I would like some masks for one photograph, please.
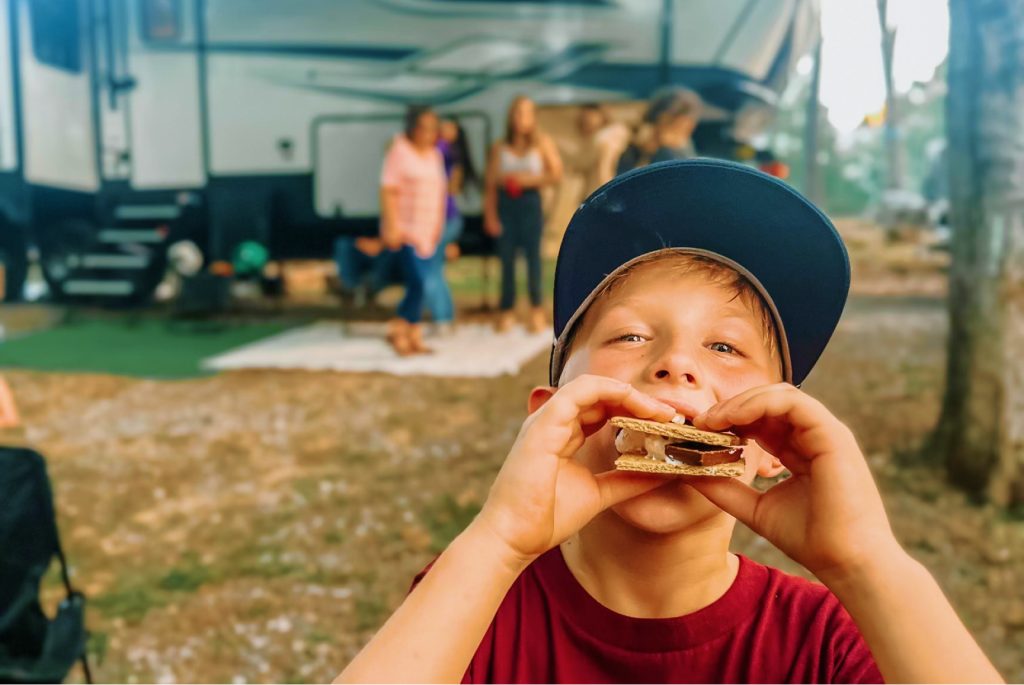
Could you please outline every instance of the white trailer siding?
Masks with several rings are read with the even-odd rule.
[[[325,0],[209,0],[207,15],[211,171],[216,174],[308,173],[311,169],[312,119],[325,115],[395,116],[411,102],[435,104],[439,109],[483,111],[491,117],[495,131],[500,130],[508,101],[517,93],[528,92],[540,101],[565,102],[617,96],[614,91],[552,82],[587,61],[614,61],[645,66],[658,61],[661,0],[640,0],[619,7],[570,5],[525,9],[505,3],[429,3],[417,5],[350,0],[342,3]]]

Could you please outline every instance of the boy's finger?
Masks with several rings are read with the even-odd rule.
[[[741,395],[718,407],[711,409],[702,419],[702,423],[711,430],[722,430],[726,428],[746,426],[765,418],[777,418],[782,419],[794,427],[804,428],[813,426],[820,422],[824,417],[814,410],[815,401],[791,386],[784,385],[764,388],[745,397]]]
[[[724,511],[757,532],[753,524],[755,513],[761,493],[755,489],[735,479],[722,477],[714,477],[696,476],[698,477],[683,477],[684,482],[700,492],[704,497]]]
[[[729,427],[722,417],[726,415],[749,399],[774,390],[780,386],[791,387],[786,384],[772,384],[774,385],[760,386],[749,389],[733,397],[718,403],[693,419],[694,425],[699,428],[710,430],[721,430]]]
[[[603,405],[599,404],[586,409],[579,413],[578,418],[580,423],[584,426],[588,426],[594,424],[603,423],[609,416]]]
[[[659,420],[669,420],[675,413],[671,407],[640,392],[628,384],[609,378],[597,376],[581,376],[559,390],[545,407],[547,416],[559,423],[579,420],[581,413],[600,403],[620,406],[640,418],[649,418]]]
[[[795,428],[806,429],[822,425],[834,420],[833,416],[816,400],[798,391],[768,393],[748,400],[735,409],[731,415],[737,421],[737,425],[745,425],[762,417],[783,419],[787,423]]]
[[[599,488],[602,510],[643,494],[660,486],[677,477],[660,474],[648,474],[644,473],[612,470],[594,476]]]

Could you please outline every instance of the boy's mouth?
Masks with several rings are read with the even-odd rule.
[[[703,410],[697,408],[694,404],[673,398],[661,397],[654,396],[655,399],[671,407],[676,411],[676,415],[673,419],[673,422],[691,426],[693,418],[702,413]]]

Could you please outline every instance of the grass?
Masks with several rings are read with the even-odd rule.
[[[91,601],[94,607],[109,618],[121,618],[130,623],[137,623],[141,621],[149,610],[165,606],[168,602],[169,598],[166,593],[159,591],[156,582],[134,579],[123,583],[119,582],[117,590],[95,596]]]
[[[283,560],[284,550],[278,547],[266,546],[257,546],[244,550],[233,562],[234,575],[266,579],[298,575],[302,570],[300,566]]]
[[[324,534],[323,539],[324,543],[328,545],[336,545],[340,544],[344,541],[344,537],[339,530],[329,530]]]
[[[119,318],[98,316],[71,319],[53,328],[0,343],[0,367],[26,368],[62,372],[91,372],[164,379],[176,379],[206,375],[199,366],[203,359],[281,332],[290,327],[288,323],[274,322],[221,324],[214,326],[201,326],[169,322],[158,318]]]
[[[319,484],[319,479],[306,478],[293,481],[293,488],[298,495],[303,498],[304,501],[309,502],[315,500]]]
[[[480,298],[485,296],[493,307],[498,305],[497,299],[500,292],[501,272],[500,263],[497,258],[463,257],[453,263],[447,264],[445,273],[454,297],[471,305],[475,305]],[[542,293],[549,294],[553,291],[555,264],[554,259],[544,259],[542,266]],[[525,299],[526,285],[526,267],[525,260],[520,258],[517,263],[517,282],[519,297]]]
[[[203,586],[216,584],[235,578],[250,577],[264,579],[300,575],[303,569],[297,565],[285,562],[280,558],[285,552],[282,548],[262,545],[244,547],[229,557],[225,567],[211,566],[201,563],[195,553],[186,553],[182,561],[161,574],[144,571],[125,574],[113,585],[117,589],[90,597],[90,603],[108,618],[121,618],[130,623],[139,623],[151,609],[157,609],[170,605],[188,595],[194,594]]]
[[[356,598],[355,603],[355,609],[356,629],[360,631],[372,629],[379,627],[382,623],[389,609],[382,600],[375,596],[361,596]]]
[[[431,537],[431,551],[438,553],[442,552],[454,538],[467,527],[480,510],[481,504],[475,501],[462,505],[449,494],[445,494],[434,501],[423,513],[423,521]]]
[[[173,568],[160,578],[157,586],[162,590],[173,592],[195,592],[203,585],[215,579],[215,574],[213,570],[199,562],[194,557],[190,557],[183,565]]]
[[[107,655],[109,639],[108,633],[101,631],[89,632],[86,650],[88,655],[93,664],[97,666],[102,666]]]
[[[154,576],[146,574],[135,574],[122,577],[115,586],[116,590],[100,594],[90,600],[93,606],[109,618],[122,618],[129,623],[139,623],[150,610],[165,607],[184,595],[195,593],[203,585],[216,579],[212,570],[193,561],[188,561],[184,565],[173,568],[161,576]]]

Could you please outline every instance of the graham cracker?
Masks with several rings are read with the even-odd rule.
[[[745,470],[745,459],[741,457],[739,461],[719,465],[705,466],[677,465],[636,455],[622,455],[614,463],[617,470],[672,475],[705,476],[736,477],[741,476]]]
[[[613,426],[619,428],[625,428],[643,433],[658,435],[683,441],[689,441],[712,445],[718,445],[726,447],[742,446],[746,444],[746,440],[734,435],[699,430],[691,426],[674,423],[665,423],[626,417],[618,416],[610,419],[609,423]]]

